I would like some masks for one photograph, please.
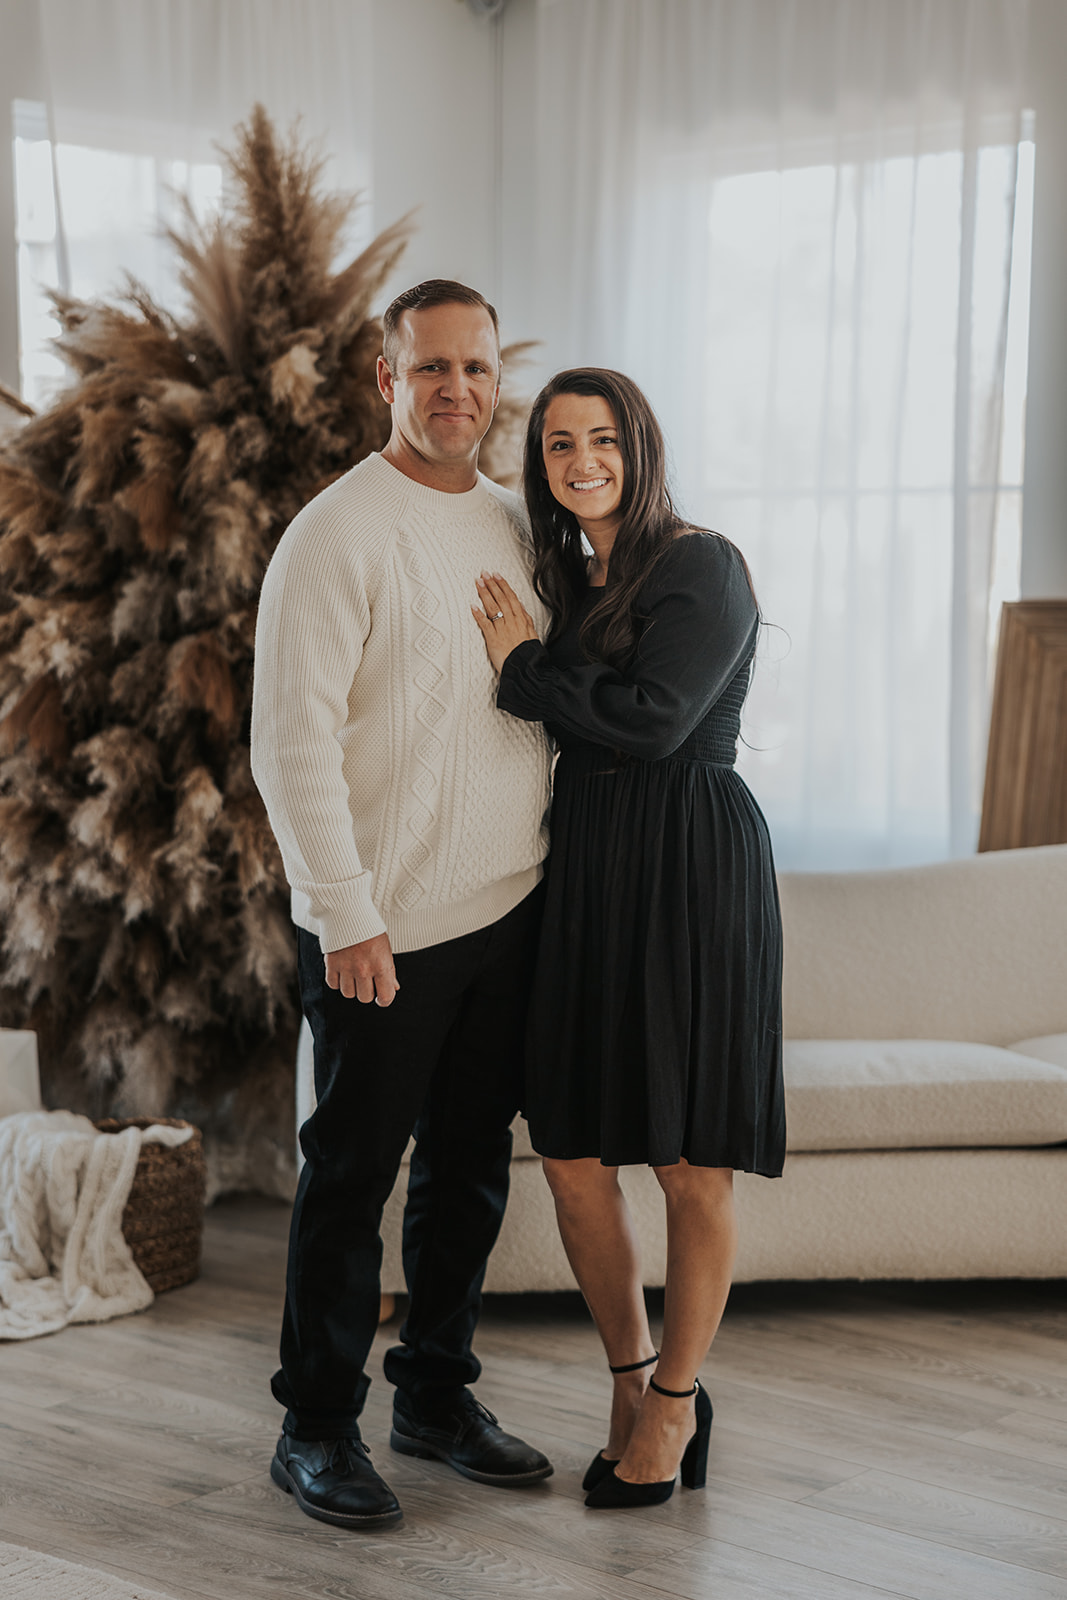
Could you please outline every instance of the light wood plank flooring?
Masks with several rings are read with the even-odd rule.
[[[577,1296],[507,1297],[488,1301],[477,1340],[486,1371],[477,1393],[504,1421],[553,1455],[556,1476],[530,1491],[504,1491],[470,1485],[443,1466],[392,1455],[387,1447],[390,1392],[383,1380],[373,1384],[363,1429],[407,1513],[400,1528],[362,1537],[311,1522],[267,1478],[279,1414],[267,1387],[275,1356],[288,1209],[266,1200],[222,1202],[208,1214],[204,1274],[196,1284],[160,1297],[145,1315],[0,1348],[0,1537],[149,1584],[183,1600],[260,1600],[281,1595],[326,1600],[663,1600],[666,1595],[702,1600],[853,1600],[876,1596],[931,1600],[1067,1600],[1067,1285],[1057,1284],[750,1286],[736,1289],[705,1377],[717,1408],[706,1492],[677,1492],[667,1505],[625,1514],[585,1511],[577,1480],[601,1438],[610,1387],[593,1330]],[[379,1334],[374,1370],[395,1328]]]

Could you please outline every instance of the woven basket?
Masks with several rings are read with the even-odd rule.
[[[200,1130],[194,1127],[190,1139],[175,1148],[152,1142],[142,1144],[121,1226],[134,1261],[156,1294],[186,1284],[197,1276],[200,1262],[204,1211],[206,1170]],[[129,1127],[144,1129],[156,1125],[184,1128],[190,1125],[180,1120],[163,1118],[132,1118],[99,1120],[95,1125],[104,1133],[118,1133]]]

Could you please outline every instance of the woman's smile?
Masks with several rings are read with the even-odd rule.
[[[600,396],[561,394],[552,399],[546,409],[542,434],[544,468],[552,496],[576,515],[584,532],[612,535],[620,523],[625,474],[615,418],[610,405]]]

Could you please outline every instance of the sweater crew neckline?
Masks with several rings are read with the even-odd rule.
[[[481,511],[490,500],[486,477],[479,472],[475,486],[469,490],[455,493],[438,490],[419,483],[388,462],[380,452],[373,452],[365,461],[394,493],[403,495],[409,503],[444,517],[461,517]]]

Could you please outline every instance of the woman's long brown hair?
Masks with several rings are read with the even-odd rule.
[[[550,638],[564,631],[587,587],[586,562],[578,519],[553,497],[545,474],[542,439],[546,409],[553,398],[566,394],[600,397],[610,406],[615,422],[624,475],[620,524],[611,553],[607,584],[581,625],[580,640],[585,655],[621,668],[631,657],[641,630],[636,600],[651,571],[685,525],[675,510],[666,483],[665,447],[662,432],[647,399],[629,377],[609,369],[577,368],[558,372],[536,397],[527,426],[523,473],[525,498],[531,522],[535,554],[534,585],[552,614]]]

